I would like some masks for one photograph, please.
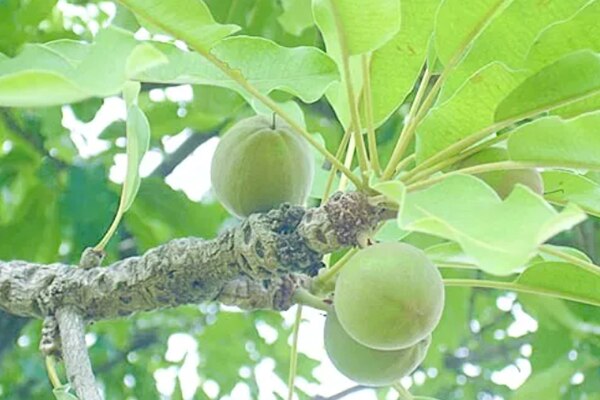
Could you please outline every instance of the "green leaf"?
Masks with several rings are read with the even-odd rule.
[[[65,75],[72,73],[72,66],[63,58],[40,45],[26,45],[23,51],[19,56],[12,59],[0,60],[0,106],[15,107],[31,107],[53,105],[76,102],[84,99],[90,95],[74,83],[66,78]]]
[[[600,51],[600,27],[597,22],[600,18],[600,3],[596,1],[588,1],[586,6],[582,8],[572,17],[551,25],[538,36],[532,46],[527,57],[526,63],[526,67],[534,71],[538,71],[543,67],[556,61],[565,55],[580,50],[590,49],[597,52]],[[562,7],[572,8],[581,6],[582,1],[570,1],[566,2],[560,2]]]
[[[501,201],[495,192],[480,180],[472,176],[454,175],[424,190],[408,194],[401,217],[401,228],[440,236],[459,243],[466,254],[476,260],[479,267],[486,272],[497,275],[507,275],[516,271],[536,254],[538,246],[561,231],[565,230],[582,221],[585,217],[584,212],[572,205],[559,213],[531,191],[519,184],[505,201]]]
[[[380,47],[394,36],[400,28],[401,17],[399,0],[373,0],[366,2],[362,0],[313,0],[314,16],[328,14],[335,22],[326,25],[318,24],[324,36],[331,36],[329,30],[333,29],[337,31],[336,35],[343,40],[349,55],[354,55],[366,53],[375,50]]]
[[[549,202],[562,205],[569,203],[577,204],[580,207],[588,214],[600,217],[600,185],[596,182],[582,175],[577,174],[565,171],[560,171],[544,171],[542,175],[544,183],[545,192],[544,196]]]
[[[304,47],[288,48],[280,46],[270,40],[256,37],[249,37],[239,36],[223,40],[213,49],[212,53],[231,67],[240,71],[249,82],[263,93],[268,93],[276,89],[281,90],[296,96],[306,102],[311,103],[319,99],[330,84],[339,78],[335,63],[324,52],[312,47]]]
[[[562,386],[569,384],[570,377],[578,370],[578,365],[566,359],[564,359],[548,369],[534,373],[528,379],[520,388],[516,390],[510,399],[513,400],[528,400],[536,398],[547,400],[559,400],[563,398],[561,391]]]
[[[297,36],[301,35],[304,30],[312,25],[313,25],[313,20],[311,4],[311,0],[282,0],[281,4],[284,11],[277,19],[285,30],[290,33]]]
[[[406,97],[412,90],[422,68],[428,51],[428,44],[433,30],[434,14],[441,0],[404,0],[401,6],[401,27],[399,32],[387,43],[372,53],[370,69],[374,125],[379,126],[403,103]]]
[[[475,74],[448,100],[434,107],[421,122],[417,131],[416,154],[419,163],[455,143],[488,127],[494,123],[494,114],[498,104],[504,98],[521,82],[524,77],[522,73],[509,70],[504,64],[495,62],[483,68]]]
[[[493,20],[474,42],[472,47],[462,60],[447,78],[440,95],[441,100],[446,100],[475,72],[491,62],[497,61],[502,62],[513,68],[522,67],[525,58],[532,45],[539,44],[539,35],[542,30],[563,19],[567,18],[584,6],[587,0],[579,0],[548,2],[541,2],[537,0],[522,0],[512,2],[498,17]]]
[[[100,31],[92,44],[88,44],[67,40],[61,40],[44,44],[30,44],[15,58],[0,61],[0,106],[23,107],[34,107],[58,105],[75,102],[91,97],[106,97],[119,93],[127,78],[127,73],[134,73],[138,74],[151,67],[166,62],[166,58],[148,43],[139,44],[130,32],[112,27]]]
[[[495,121],[517,120],[529,117],[586,99],[594,95],[600,94],[600,55],[588,50],[583,50],[566,56],[546,67],[524,81],[498,105],[495,116]]]
[[[145,115],[137,105],[133,104],[129,106],[127,117],[127,169],[125,181],[123,185],[121,213],[124,213],[129,209],[134,200],[140,185],[139,166],[143,157],[149,146],[150,134],[150,127],[147,119]]]
[[[452,242],[446,242],[440,244],[434,245],[425,249],[425,252],[430,259],[435,263],[448,263],[471,266],[476,264],[475,260],[464,253],[459,244]]]
[[[129,56],[125,68],[127,77],[132,77],[140,73],[145,70],[159,65],[168,63],[168,58],[153,46],[147,43],[143,43],[135,47],[131,54]]]
[[[384,181],[372,185],[372,188],[376,191],[384,195],[386,198],[399,205],[399,209],[401,209],[406,195],[406,186],[400,181]]]
[[[220,41],[213,49],[212,53],[231,67],[239,71],[249,83],[265,94],[280,90],[296,96],[305,102],[313,102],[319,99],[330,84],[339,78],[335,63],[320,50],[310,47],[285,48],[267,39],[244,36],[237,36]],[[168,56],[169,63],[149,70],[137,76],[137,80],[160,83],[199,84],[220,86],[238,91],[249,100],[251,96],[235,82],[198,54],[181,51],[176,47],[165,43],[156,47]]]
[[[573,264],[562,262],[542,262],[533,265],[525,270],[516,280],[515,283],[526,288],[535,289],[539,292],[544,292],[554,296],[560,296],[561,298],[600,306],[600,276],[587,271]]]
[[[214,44],[223,38],[232,34],[240,29],[237,25],[224,25],[216,23],[205,3],[200,0],[174,0],[167,2],[156,0],[120,0],[121,3],[139,17],[162,30],[174,35],[178,38],[197,48],[207,50]]]
[[[600,111],[593,113],[585,114],[570,120],[564,120],[555,116],[543,118],[520,126],[509,135],[508,148],[511,160],[524,161],[577,168],[600,169],[600,137],[598,129],[600,125]]]
[[[488,25],[512,0],[444,0],[441,4],[436,15],[435,30],[435,40],[437,55],[440,61],[446,66],[451,63],[459,61],[458,59]]]

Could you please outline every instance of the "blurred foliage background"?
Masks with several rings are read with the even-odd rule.
[[[110,113],[118,99],[92,99],[63,107],[0,110],[0,259],[76,263],[83,249],[98,242],[113,217],[118,201],[119,185],[108,178],[118,156],[124,152],[124,120]],[[446,309],[426,362],[411,377],[413,393],[448,399],[553,399],[557,387],[563,387],[560,399],[600,399],[600,315],[592,307],[555,300],[477,289],[452,288],[447,291]],[[287,379],[291,319],[274,312],[244,313],[207,304],[148,313],[123,320],[95,323],[88,336],[92,362],[109,399],[238,398],[230,394],[240,384],[252,399],[284,398],[281,389],[268,394],[256,368],[268,361],[281,387]],[[211,238],[235,222],[209,195],[197,202],[164,181],[188,157],[238,119],[252,112],[238,95],[226,89],[198,86],[177,91],[158,85],[143,85],[140,103],[152,126],[151,152],[157,162],[143,182],[138,196],[108,248],[108,262],[138,254],[169,239],[184,236]],[[110,1],[0,0],[0,52],[11,58],[30,42],[42,42],[62,38],[90,40],[101,27],[113,24],[147,37],[131,13]],[[312,24],[308,0],[207,0],[216,20],[242,26],[240,34],[264,36],[286,46],[310,45],[324,48],[319,33]],[[52,397],[38,349],[40,323],[0,313],[0,399],[46,399]],[[321,101],[311,105],[301,104],[309,131],[320,133],[331,153],[336,151],[342,132],[328,103]],[[555,239],[555,243],[579,247],[598,262],[599,225],[594,218]],[[320,362],[301,353],[298,372],[301,382],[300,399],[317,399],[329,382],[321,375],[321,383],[313,373]],[[403,107],[378,131],[378,143],[384,162],[389,156],[407,110]],[[187,342],[193,350],[183,354],[169,354],[171,341]],[[191,367],[197,374],[197,382],[176,378],[180,370]],[[512,391],[519,383],[501,378],[504,374],[530,377],[518,390]],[[435,243],[435,239],[414,235],[408,240],[421,245]],[[315,194],[327,175],[327,165],[320,165]],[[378,398],[395,398],[388,388],[377,391]],[[307,326],[303,328],[306,335],[322,335]],[[186,179],[191,182],[199,178],[191,173]],[[467,272],[460,275],[474,277],[478,272]]]

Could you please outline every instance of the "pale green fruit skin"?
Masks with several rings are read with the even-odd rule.
[[[340,273],[336,282],[334,302],[340,323],[352,338],[364,345],[378,350],[396,350],[412,346],[423,339],[432,332],[440,320],[444,303],[444,287],[440,273],[422,251],[413,246],[396,242],[376,244],[361,250],[349,260]]]
[[[431,342],[430,335],[413,346],[401,350],[387,351],[376,350],[362,345],[350,337],[340,324],[334,310],[328,313],[325,325],[324,336],[325,349],[334,366],[345,376],[361,385],[370,386],[387,386],[412,373],[424,359]]]
[[[526,186],[539,195],[543,195],[544,191],[543,180],[541,175],[537,170],[530,168],[525,169],[511,170],[502,170],[482,173],[476,175],[494,189],[502,199],[508,197],[518,183]],[[505,161],[509,159],[508,152],[504,149],[495,147],[491,147],[483,150],[466,159],[461,162],[459,168],[465,168],[477,165],[495,162]]]
[[[216,148],[211,167],[211,181],[214,193],[218,199],[229,212],[239,217],[243,218],[253,213],[267,211],[276,207],[283,203],[303,204],[309,195],[314,173],[314,160],[307,142],[295,133],[291,129],[283,120],[277,119],[275,123],[276,129],[272,129],[272,120],[260,116],[256,116],[239,121],[223,137]]]

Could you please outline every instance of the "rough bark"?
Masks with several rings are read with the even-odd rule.
[[[78,311],[72,307],[64,307],[57,310],[56,314],[56,318],[59,328],[61,341],[63,345],[63,349],[62,354],[69,381],[76,393],[79,399],[92,400],[103,400],[96,385],[94,376],[85,341],[85,331],[86,323]]]
[[[252,215],[238,226],[211,240],[192,238],[176,239],[150,250],[141,256],[124,259],[109,266],[85,269],[59,263],[44,265],[20,261],[0,262],[0,308],[11,314],[39,318],[54,314],[60,308],[69,307],[87,320],[113,319],[137,312],[215,300],[249,309],[266,308],[281,310],[289,308],[294,289],[305,284],[308,276],[314,276],[321,266],[322,255],[357,243],[381,221],[392,216],[388,211],[370,205],[365,195],[355,192],[335,195],[322,207],[309,209],[286,205],[266,213]]]

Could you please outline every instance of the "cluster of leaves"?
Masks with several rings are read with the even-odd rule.
[[[138,252],[178,235],[215,236],[228,219],[218,204],[195,203],[166,185],[161,174],[140,181],[137,168],[147,146],[166,155],[162,139],[190,128],[194,135],[207,134],[251,113],[279,113],[316,147],[320,166],[312,193],[317,202],[328,184],[329,164],[341,161],[345,152],[333,159],[343,132],[361,125],[377,135],[369,145],[370,167],[359,130],[354,129],[358,160],[345,166],[364,175],[377,172],[374,149],[385,168],[375,188],[398,204],[399,216],[379,233],[379,240],[403,240],[424,249],[443,271],[447,285],[447,306],[424,366],[413,376],[414,392],[443,399],[500,396],[507,398],[578,398],[599,393],[600,327],[600,278],[589,257],[568,247],[539,247],[554,236],[555,244],[578,247],[594,257],[597,225],[593,219],[568,232],[587,216],[600,216],[600,159],[599,123],[600,95],[600,1],[541,2],[532,0],[380,0],[367,2],[334,0],[297,0],[241,2],[233,0],[196,1],[123,0],[108,10],[95,4],[11,1],[0,5],[0,15],[10,17],[0,34],[0,106],[20,108],[2,110],[0,125],[0,238],[0,258],[75,262],[84,247],[98,243],[114,215],[129,210],[107,249],[111,259]],[[106,385],[110,397],[153,397],[152,372],[171,365],[160,356],[169,334],[186,331],[203,343],[199,376],[219,382],[222,396],[243,380],[256,396],[258,387],[253,374],[239,375],[240,366],[254,366],[265,357],[275,358],[279,377],[286,375],[288,327],[274,314],[217,314],[207,309],[186,308],[96,327],[97,342],[91,347],[94,364],[109,365],[99,379],[124,385]],[[544,171],[545,198],[519,186],[504,202],[479,178],[446,172],[457,162],[485,145],[501,143],[507,147],[512,164],[553,168]],[[60,121],[65,113],[73,113],[80,122],[93,121],[105,98],[122,94],[128,106],[127,121],[115,121],[100,133],[108,149],[83,160]],[[42,365],[34,357],[37,326],[30,324],[18,352],[22,365],[2,363],[0,395],[15,398],[43,393]],[[517,392],[494,382],[494,372],[525,358],[532,366],[532,376]],[[129,168],[118,213],[118,188],[105,178],[116,154],[124,151],[119,138],[127,134]],[[515,340],[505,335],[522,308],[537,319],[539,329]],[[190,101],[154,101],[149,91],[184,84],[194,85]],[[497,307],[499,293],[455,286],[481,286],[520,292],[551,294],[554,298],[520,294],[507,310]],[[278,331],[278,341],[267,346],[255,326],[265,322]],[[311,361],[302,357],[298,374],[310,380]],[[140,31],[154,40],[138,41],[133,33]],[[578,372],[585,377],[583,383],[570,379]],[[400,180],[390,181],[400,164]],[[73,18],[65,9],[84,14]],[[350,176],[358,187],[362,179]]]

